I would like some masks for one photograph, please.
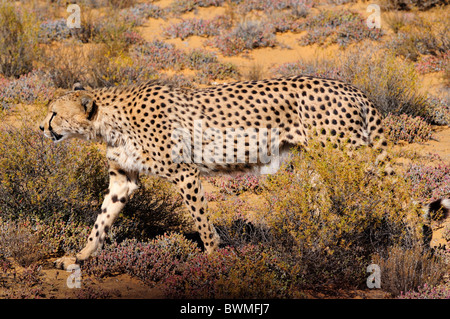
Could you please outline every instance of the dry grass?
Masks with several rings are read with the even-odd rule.
[[[389,249],[388,253],[383,256],[379,255],[374,255],[373,262],[381,267],[381,288],[391,293],[395,296],[400,295],[401,292],[406,292],[422,286],[426,283],[431,286],[438,284],[449,270],[448,267],[439,257],[431,255],[430,252],[424,251],[422,247],[418,246],[407,249],[398,246],[394,246]]]

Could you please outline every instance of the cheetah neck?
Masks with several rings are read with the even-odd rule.
[[[99,99],[95,99],[98,106],[98,113],[93,123],[93,129],[88,139],[104,142],[109,146],[117,147],[122,146],[128,144],[131,138],[124,129],[124,122],[117,118],[116,113],[112,107],[108,105],[106,101]]]

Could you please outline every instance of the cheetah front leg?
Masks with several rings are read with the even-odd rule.
[[[138,174],[134,172],[126,172],[119,167],[116,163],[110,162],[109,176],[110,184],[102,205],[101,210],[94,225],[93,229],[88,238],[86,246],[74,257],[63,257],[56,261],[56,266],[59,268],[67,268],[68,265],[76,263],[85,260],[95,252],[98,248],[102,246],[106,235],[108,231],[133,192],[138,189]]]

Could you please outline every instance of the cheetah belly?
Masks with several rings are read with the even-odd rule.
[[[142,160],[139,154],[135,148],[128,147],[126,145],[119,147],[108,147],[106,155],[108,159],[114,161],[119,164],[122,169],[133,172],[143,172],[151,174],[152,173],[147,165],[142,164]]]

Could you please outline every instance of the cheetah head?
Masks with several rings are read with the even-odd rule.
[[[54,142],[59,142],[65,139],[76,137],[84,139],[89,139],[93,130],[92,122],[97,112],[97,108],[92,93],[79,85],[75,85],[73,90],[57,98],[49,103],[49,109],[45,119],[41,122],[40,127],[46,137],[51,138]]]

